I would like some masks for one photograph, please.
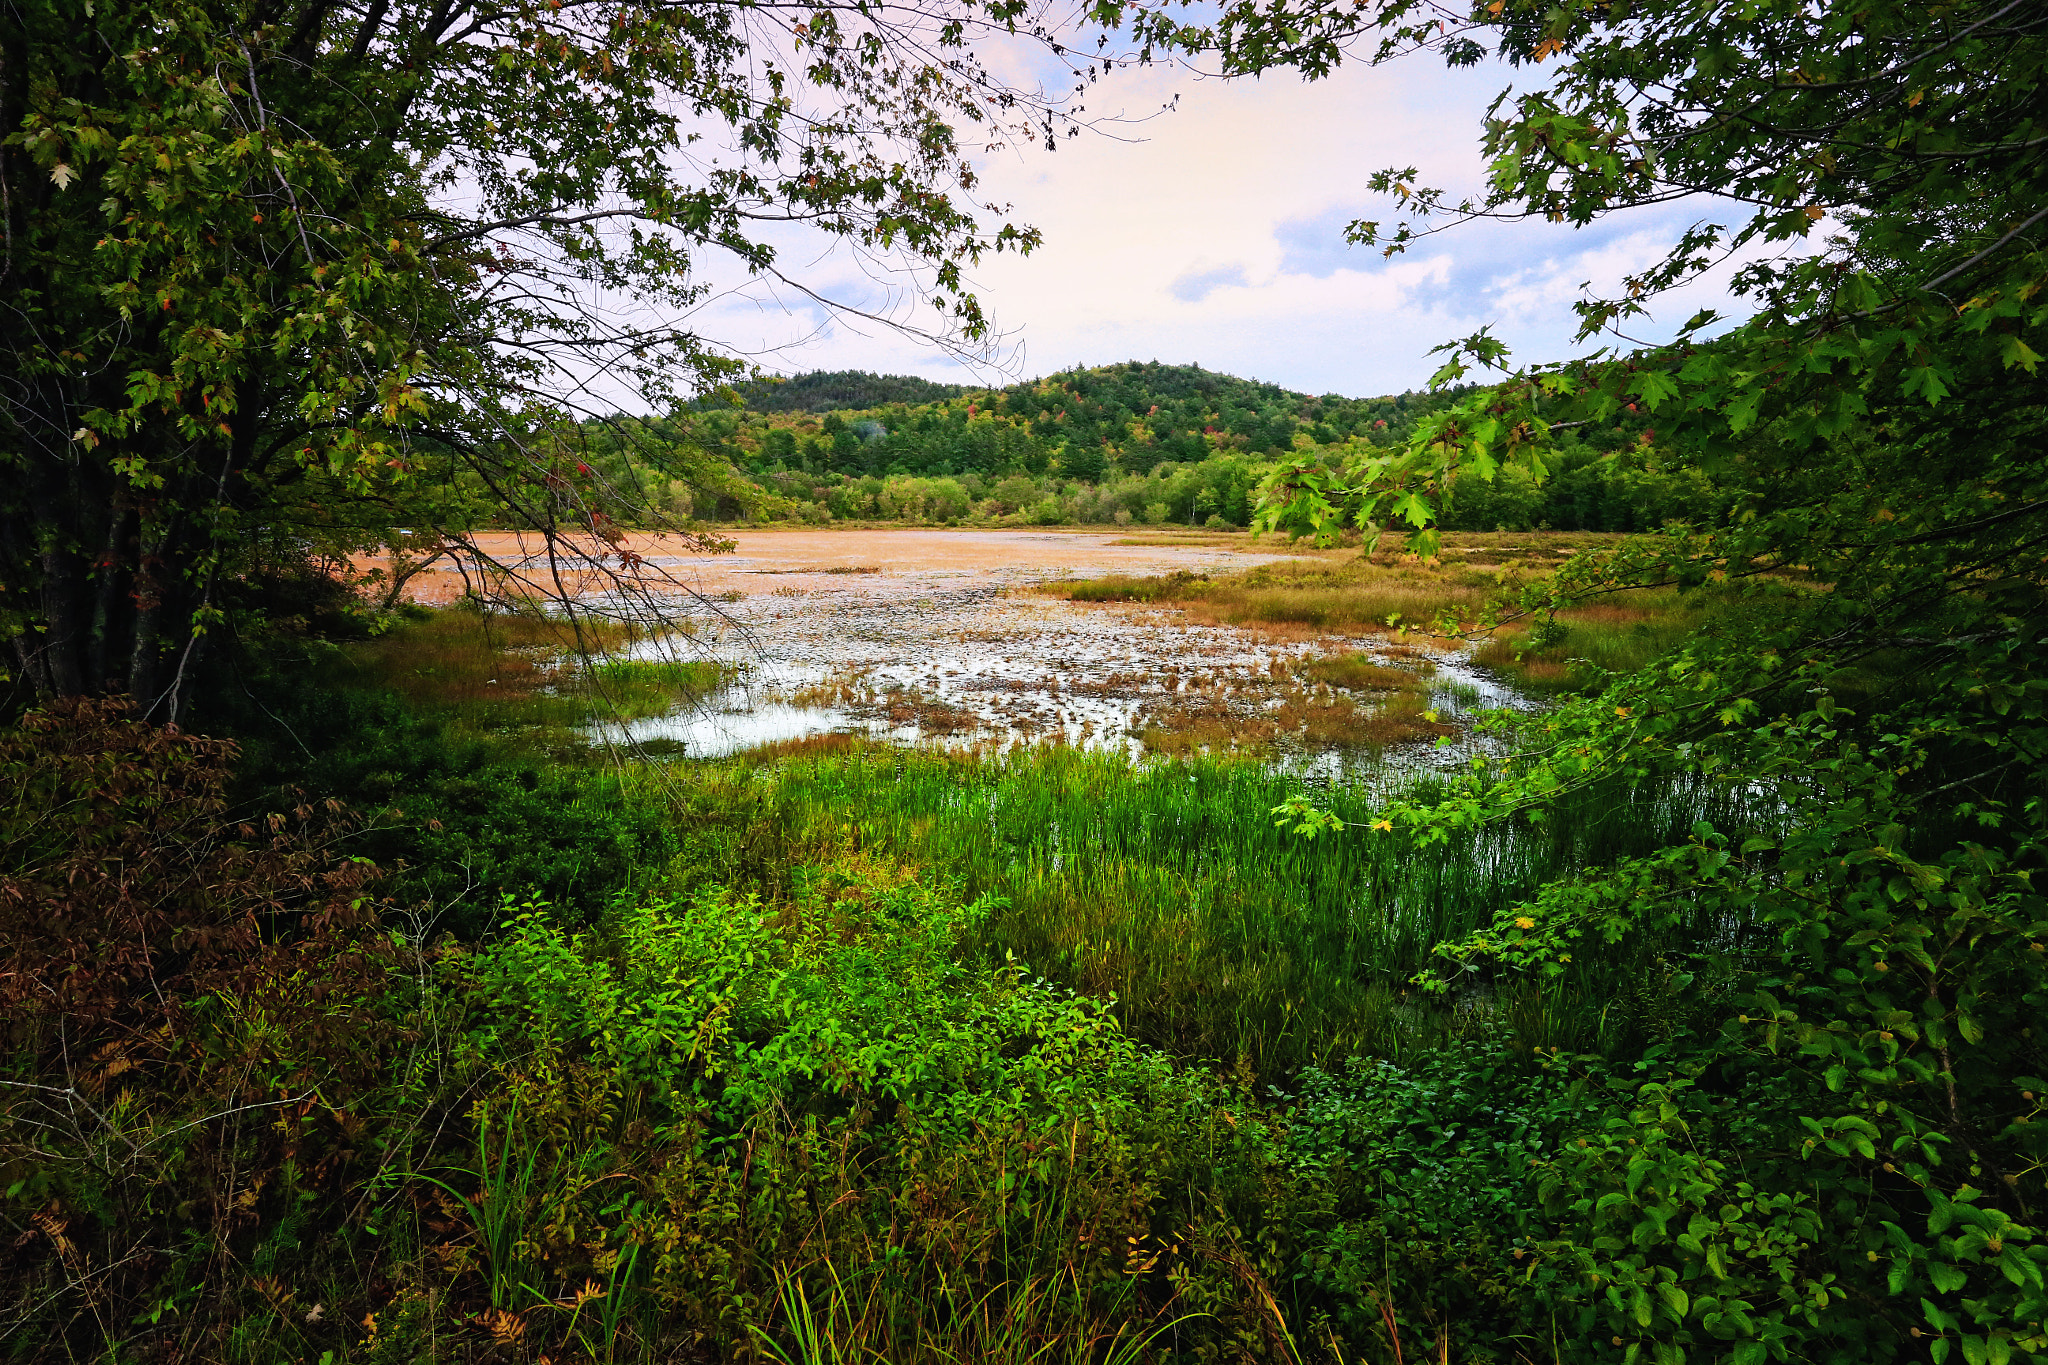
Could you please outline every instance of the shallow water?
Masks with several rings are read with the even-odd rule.
[[[1457,731],[1440,743],[1351,746],[1277,742],[1248,747],[1314,781],[1352,781],[1465,764],[1486,741],[1468,723],[1482,708],[1528,708],[1532,703],[1456,650],[1374,634],[1289,642],[1230,627],[1192,625],[1174,608],[1074,603],[1029,592],[1034,581],[1133,571],[1128,556],[1077,553],[1056,567],[1042,562],[967,568],[943,561],[925,568],[899,561],[889,572],[836,575],[759,556],[743,567],[723,560],[720,570],[748,572],[754,586],[705,603],[677,602],[674,614],[692,633],[640,646],[642,657],[714,657],[735,666],[738,680],[707,699],[668,715],[599,727],[602,737],[664,747],[693,758],[717,758],[769,743],[843,732],[904,744],[934,744],[986,752],[1026,744],[1061,743],[1143,756],[1145,731],[1169,724],[1181,705],[1197,699],[1213,713],[1256,720],[1285,702],[1287,664],[1319,656],[1362,653],[1385,665],[1427,673],[1428,705]],[[1206,550],[1147,550],[1149,571],[1225,567]],[[1325,691],[1364,706],[1378,705],[1370,695]]]

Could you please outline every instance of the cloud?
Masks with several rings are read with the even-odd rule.
[[[1020,377],[1128,359],[1190,362],[1307,391],[1371,395],[1420,385],[1436,367],[1430,347],[1488,324],[1525,361],[1557,360],[1581,351],[1572,304],[1586,280],[1605,288],[1652,261],[1702,212],[1682,204],[1613,217],[1581,231],[1545,222],[1469,224],[1424,240],[1394,259],[1343,242],[1344,227],[1357,218],[1397,220],[1397,211],[1364,191],[1370,172],[1381,167],[1420,166],[1422,183],[1463,195],[1482,184],[1479,124],[1505,73],[1402,64],[1347,69],[1315,85],[1288,78],[1230,84],[1167,68],[1120,74],[1088,93],[1091,112],[1134,116],[1118,133],[1001,154],[982,167],[981,195],[1045,231],[1045,244],[1030,255],[994,254],[971,269],[971,284],[992,316],[1017,341],[1006,368]],[[780,369],[863,368],[987,383],[993,377],[872,323],[846,318],[821,321],[805,299],[788,298],[788,314],[761,302],[723,303],[702,318],[708,336],[735,326],[755,349],[808,338],[770,361]],[[784,258],[874,311],[889,311],[890,287],[842,256],[804,257],[791,250]],[[1725,306],[1725,270],[1640,322],[1650,335],[1667,335],[1699,306]],[[931,322],[898,292],[893,304]]]
[[[1363,212],[1340,206],[1309,216],[1279,221],[1274,225],[1273,234],[1283,253],[1278,266],[1280,273],[1304,275],[1313,278],[1328,278],[1340,269],[1357,268],[1362,250],[1345,242],[1344,233],[1349,224],[1363,216]]]
[[[1188,303],[1200,303],[1218,288],[1229,286],[1244,287],[1247,283],[1243,264],[1233,264],[1212,269],[1192,271],[1181,276],[1168,287],[1173,297]]]

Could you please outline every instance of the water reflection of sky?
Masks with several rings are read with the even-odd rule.
[[[692,635],[638,646],[642,658],[672,651],[733,665],[737,681],[697,704],[670,714],[600,727],[607,738],[653,743],[689,757],[716,758],[771,743],[842,732],[898,743],[1001,750],[1019,744],[1062,743],[1141,756],[1145,747],[1133,732],[1146,709],[1170,702],[1177,689],[1225,684],[1252,706],[1275,661],[1360,651],[1396,667],[1415,665],[1383,636],[1293,644],[1226,627],[1190,626],[1174,611],[1078,604],[932,575],[910,586],[806,580],[805,584],[718,604],[728,620],[699,619]],[[1385,751],[1282,748],[1278,761],[1312,781],[1349,781],[1465,764],[1487,741],[1463,725],[1446,745],[1397,745]],[[1430,652],[1429,705],[1446,721],[1468,721],[1480,709],[1530,706],[1529,701],[1457,652]]]

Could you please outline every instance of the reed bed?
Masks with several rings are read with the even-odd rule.
[[[1673,589],[1639,589],[1564,611],[1545,629],[1533,633],[1520,623],[1502,629],[1477,650],[1474,661],[1513,676],[1520,684],[1540,692],[1559,692],[1585,687],[1605,674],[1638,670],[1677,645],[1728,607],[1728,593],[1707,587],[1682,594]]]
[[[1286,640],[1313,640],[1324,636],[1403,635],[1410,631],[1469,631],[1507,591],[1549,571],[1571,553],[1605,538],[1596,536],[1466,537],[1448,537],[1442,561],[1427,565],[1403,557],[1397,544],[1371,557],[1284,562],[1217,577],[1184,572],[1154,577],[1111,576],[1046,584],[1041,590],[1077,602],[1119,602],[1176,608],[1193,624],[1236,626]],[[1483,639],[1474,660],[1538,692],[1565,692],[1593,686],[1603,675],[1642,667],[1730,609],[1733,592],[1723,584],[1686,592],[1663,588],[1635,589],[1569,608],[1533,629],[1527,620],[1513,620]],[[1355,669],[1356,682],[1325,675],[1322,679],[1349,688],[1375,685]]]
[[[1679,839],[1703,817],[1728,830],[1756,825],[1768,814],[1739,788],[1619,786],[1582,795],[1562,819],[1492,828],[1427,849],[1367,828],[1375,798],[1360,786],[1325,791],[1327,807],[1362,827],[1312,842],[1275,827],[1270,809],[1301,790],[1301,780],[1256,763],[1193,759],[1134,764],[1112,754],[1045,748],[983,758],[871,747],[841,738],[700,770],[695,799],[714,809],[753,802],[746,870],[767,879],[826,848],[871,848],[963,880],[968,895],[996,894],[1006,901],[969,947],[999,961],[1009,954],[1036,973],[1097,997],[1113,997],[1125,1028],[1184,1057],[1211,1059],[1266,1079],[1362,1053],[1398,1057],[1497,1022],[1526,1024],[1527,1046],[1620,1046],[1645,1010],[1626,1004],[1659,962],[1710,958],[1733,930],[1724,924],[1683,925],[1665,942],[1637,943],[1626,957],[1593,955],[1532,996],[1527,985],[1470,978],[1450,997],[1426,997],[1408,984],[1439,944],[1483,926],[1546,879]]]
[[[1196,623],[1254,627],[1307,627],[1316,631],[1380,631],[1427,624],[1441,617],[1475,614],[1498,585],[1492,574],[1476,570],[1444,571],[1421,568],[1386,570],[1361,562],[1333,567],[1266,566],[1222,579],[1184,573],[1148,578],[1113,576],[1047,585],[1045,590],[1072,601],[1170,604],[1183,609]]]

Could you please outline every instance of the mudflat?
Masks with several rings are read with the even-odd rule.
[[[648,533],[628,534],[616,547],[592,540],[583,550],[617,563],[620,549],[641,559],[648,587],[666,580],[676,589],[715,595],[731,591],[761,592],[782,585],[800,588],[844,586],[854,577],[868,591],[893,594],[970,586],[1011,587],[1062,578],[1090,578],[1108,574],[1149,575],[1177,571],[1232,571],[1317,552],[1275,537],[1145,527],[1111,528],[998,528],[742,529],[719,533],[737,544],[734,552],[712,555],[689,553],[682,538]],[[474,537],[478,548],[538,587],[548,581],[544,544],[538,536],[492,531]],[[418,574],[407,585],[406,597],[429,605],[454,601],[466,588],[462,575],[444,561]],[[564,562],[565,585],[574,593],[591,590],[597,577],[586,562]]]

